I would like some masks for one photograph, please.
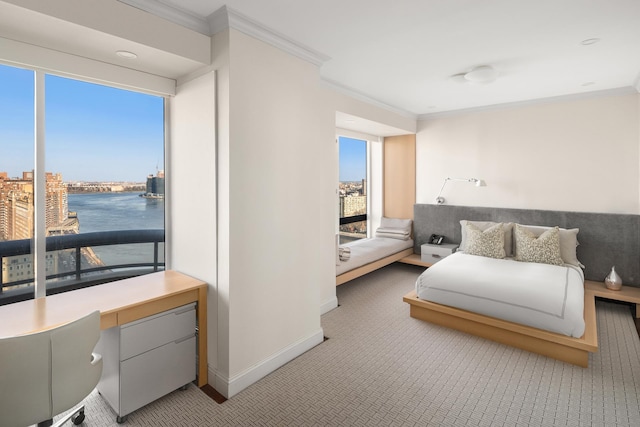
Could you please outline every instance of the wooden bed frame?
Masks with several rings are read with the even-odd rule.
[[[409,248],[402,251],[354,269],[336,276],[336,286],[340,285],[361,276],[376,270],[392,263],[400,260],[413,254],[413,248]]]
[[[594,293],[585,289],[584,311],[585,325],[585,334],[580,338],[575,338],[482,315],[419,299],[413,290],[402,299],[410,305],[410,316],[414,318],[451,328],[542,355],[583,367],[588,367],[588,357],[590,352],[597,352],[598,346]]]

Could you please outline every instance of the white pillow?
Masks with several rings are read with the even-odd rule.
[[[406,232],[411,233],[412,225],[413,220],[409,219],[402,219],[382,217],[381,221],[380,228],[385,229],[393,228],[394,229],[399,229]]]
[[[579,267],[584,268],[584,267],[577,258],[576,250],[578,245],[577,235],[580,230],[577,228],[569,229],[559,228],[560,255],[565,263]],[[538,237],[548,230],[555,227],[542,226],[522,225],[520,226],[531,232],[534,236]]]
[[[410,232],[395,228],[378,228],[375,233],[375,237],[390,238],[402,240],[409,240],[411,237]]]
[[[461,228],[461,234],[462,236],[459,250],[465,251],[467,238],[466,233],[466,224],[471,224],[473,225],[482,231],[484,231],[498,224],[497,222],[485,221],[476,221],[460,220]],[[506,257],[510,257],[514,256],[513,245],[513,236],[512,238],[514,223],[503,223],[504,239],[504,248]]]

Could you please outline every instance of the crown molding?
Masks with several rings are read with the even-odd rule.
[[[224,5],[207,18],[212,35],[229,28],[234,29],[262,41],[272,45],[284,51],[309,62],[317,66],[321,66],[325,62],[331,58],[319,52],[265,26],[257,21],[250,18]]]
[[[417,121],[422,121],[437,118],[451,117],[466,114],[481,112],[494,111],[515,108],[537,105],[596,98],[610,96],[617,96],[633,94],[640,92],[637,87],[628,86],[619,88],[610,89],[551,97],[541,98],[515,102],[496,104],[463,109],[421,114],[417,116]]]
[[[189,12],[165,3],[160,0],[118,0],[120,2],[152,14],[184,27],[205,35],[210,36],[210,28],[207,20]]]
[[[385,103],[341,84],[325,78],[321,78],[321,80],[327,87],[350,97],[372,105],[386,110],[407,118],[414,120],[418,119],[417,115],[408,111]]]
[[[290,38],[230,8],[225,5],[205,18],[199,16],[159,0],[117,0],[119,1],[205,35],[210,36],[229,28],[237,30],[276,47],[286,52],[298,57],[319,67],[331,58],[309,47],[305,46]]]

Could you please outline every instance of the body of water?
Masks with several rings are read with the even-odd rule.
[[[79,220],[79,233],[85,233],[103,231],[150,229],[164,229],[164,201],[155,199],[147,199],[140,197],[138,192],[131,193],[102,193],[68,194],[68,208],[70,212],[76,212]],[[124,264],[134,262],[150,262],[153,258],[153,244],[128,244],[126,245],[98,246],[93,248],[95,252],[106,265]],[[160,257],[163,258],[163,245],[161,245]]]

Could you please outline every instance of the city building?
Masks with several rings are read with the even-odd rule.
[[[9,178],[7,172],[0,172],[0,241],[31,239],[34,232],[34,207],[33,172],[24,172],[21,178]],[[45,173],[46,187],[45,204],[46,202],[45,221],[47,232],[53,231],[53,234],[59,234],[69,229],[77,231],[77,218],[69,218],[67,187],[63,182],[61,174]],[[23,256],[2,256],[2,284],[8,284],[12,282],[33,279],[34,275],[33,264],[33,256],[29,255]],[[46,274],[56,274],[57,268],[59,252],[46,254]]]
[[[22,178],[9,178],[6,172],[0,172],[0,240],[13,240],[28,239],[33,236],[34,228],[34,197],[33,172],[23,172]],[[46,203],[45,224],[47,229],[59,226],[69,219],[67,186],[63,182],[61,173],[55,174],[47,172],[45,176],[46,184],[46,192],[45,199]]]
[[[0,240],[12,240],[27,239],[33,237],[34,224],[33,207],[34,203],[33,176],[32,172],[24,172],[22,178],[18,178],[12,179],[8,178],[6,172],[0,173]]]
[[[158,171],[157,175],[154,176],[153,174],[148,175],[146,182],[146,189],[145,193],[140,196],[142,197],[152,199],[160,199],[164,198],[165,192],[165,182],[164,171]]]
[[[350,195],[340,197],[340,213],[341,217],[353,216],[366,214],[367,203],[366,196],[356,195],[358,196]]]

